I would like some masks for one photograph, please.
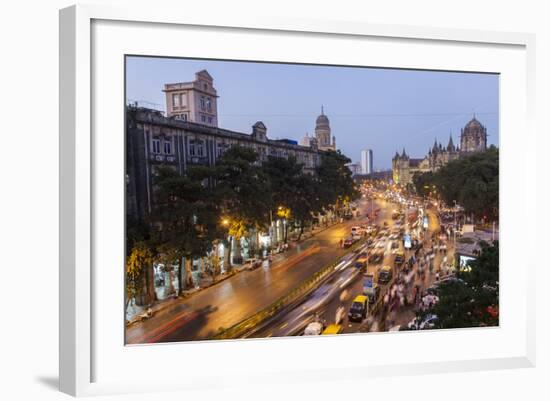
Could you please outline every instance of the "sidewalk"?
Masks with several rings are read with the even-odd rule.
[[[246,269],[244,265],[233,265],[231,274],[221,274],[214,278],[210,275],[205,274],[204,276],[195,280],[196,288],[184,292],[185,296],[189,296],[198,291],[216,284]],[[288,251],[304,241],[313,237],[317,234],[340,223],[338,220],[327,226],[317,227],[313,230],[304,231],[299,241],[297,240],[298,234],[288,237],[289,248],[285,251],[274,254],[272,263],[277,263],[285,259],[287,256]],[[263,263],[268,263],[266,258]]]

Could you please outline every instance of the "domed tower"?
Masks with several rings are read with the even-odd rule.
[[[476,119],[474,114],[473,118],[472,118],[466,125],[461,131],[460,144],[460,148],[462,153],[481,152],[487,150],[487,131],[485,127]]]
[[[322,106],[321,110],[321,114],[317,117],[316,121],[315,132],[315,136],[317,140],[319,149],[324,150],[329,150],[327,149],[335,150],[335,138],[331,144],[331,134],[330,123],[328,117],[324,114],[324,110]]]

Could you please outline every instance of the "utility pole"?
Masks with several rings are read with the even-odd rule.
[[[273,249],[273,226],[272,211],[270,207],[270,226],[269,230],[270,238],[270,248]]]

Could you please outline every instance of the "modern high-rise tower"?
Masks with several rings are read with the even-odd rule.
[[[361,150],[361,174],[371,174],[374,172],[373,167],[373,152],[371,149]]]

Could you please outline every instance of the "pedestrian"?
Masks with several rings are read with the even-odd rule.
[[[439,272],[437,272],[435,277],[436,281],[439,281]]]

